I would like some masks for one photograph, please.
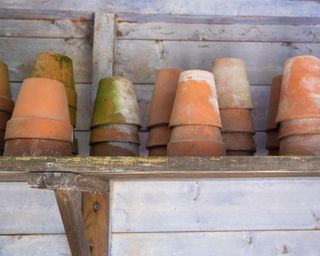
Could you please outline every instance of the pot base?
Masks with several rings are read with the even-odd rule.
[[[286,137],[280,140],[280,144],[279,155],[320,155],[320,134],[306,134],[302,135],[295,135]]]
[[[149,134],[147,144],[147,148],[162,146],[166,146],[169,142],[171,133],[171,129],[167,126],[168,124],[165,125],[152,127],[149,132]]]
[[[151,147],[148,149],[149,153],[148,155],[151,156],[166,156],[167,154],[167,146],[154,146],[156,147]]]
[[[231,132],[229,133],[222,133],[223,142],[224,142],[226,150],[244,150],[255,151],[256,148],[253,136],[253,134],[251,133]]]
[[[138,156],[139,154],[139,144],[132,143],[126,142],[102,142],[98,143],[95,143],[91,145],[90,150],[90,156]]]
[[[273,149],[269,149],[268,151],[268,155],[271,156],[279,156],[279,148],[275,148]]]
[[[229,156],[252,156],[254,155],[254,151],[244,150],[228,150],[227,152],[226,150],[226,155]]]
[[[277,129],[272,129],[274,130],[270,130],[266,132],[267,134],[266,148],[269,149],[279,148],[280,141],[279,140],[279,130]]]

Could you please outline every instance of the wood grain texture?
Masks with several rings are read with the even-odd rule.
[[[78,192],[74,191],[64,190],[56,190],[54,191],[60,213],[63,223],[71,253],[72,255],[83,256],[90,256],[90,251],[88,242],[85,231],[83,218],[81,212],[81,201],[77,197]]]
[[[240,180],[211,180],[201,181],[197,180],[183,181],[147,181],[125,182],[115,181],[111,183],[112,195],[112,232],[120,233],[133,232],[186,232],[223,231],[256,230],[278,230],[319,229],[320,199],[320,179],[305,179],[293,180],[275,179],[265,180],[261,179],[249,180],[244,179]]]
[[[213,58],[230,57],[242,58],[246,63],[246,67],[250,83],[256,85],[264,85],[269,84],[275,74],[282,72],[284,61],[292,56],[309,54],[317,56],[320,55],[320,44],[312,43],[305,44],[301,43],[241,42],[209,42],[187,41],[170,41],[118,40],[116,45],[114,73],[117,75],[126,76],[135,83],[154,83],[156,70],[162,67],[177,67],[185,70],[192,69],[202,69],[211,71]]]
[[[300,255],[313,256],[317,255],[320,249],[319,241],[320,235],[320,231],[292,231],[288,232],[284,231],[258,232],[232,232],[180,233],[153,233],[117,234],[113,234],[112,239],[112,256],[148,255],[156,256],[169,255],[181,256],[188,255],[199,255],[203,256],[222,255],[236,255],[240,256],[255,255],[263,256],[278,255]]]

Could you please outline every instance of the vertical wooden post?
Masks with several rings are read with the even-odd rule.
[[[72,256],[89,256],[91,255],[87,238],[85,232],[84,224],[81,212],[81,202],[77,191],[67,190],[55,190],[56,199],[62,219]]]
[[[82,209],[85,226],[87,236],[92,256],[103,256],[108,255],[109,245],[109,190],[104,192],[89,192],[83,193],[83,199]]]

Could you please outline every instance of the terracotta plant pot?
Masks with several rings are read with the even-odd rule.
[[[304,134],[300,135],[295,135],[286,137],[280,140],[280,146],[279,155],[320,155],[320,134]]]
[[[99,125],[112,124],[127,124],[140,125],[140,117],[136,94],[135,93],[133,84],[127,79],[122,77],[108,77],[100,80],[96,98],[94,108],[91,125],[92,128]]]
[[[254,126],[251,115],[251,111],[248,109],[235,108],[231,108],[229,109],[220,109],[220,114],[222,123],[222,127],[221,131],[224,132],[249,132],[254,133],[255,131]]]
[[[182,126],[177,126],[173,127],[171,133],[170,142],[183,141],[193,140],[200,141],[213,141],[222,143],[222,139],[221,135],[220,128],[214,126],[202,125],[180,125]]]
[[[115,141],[122,142],[129,142],[133,143],[140,144],[139,135],[139,129],[136,125],[126,124],[108,124],[110,125],[105,125],[97,126],[91,129],[90,144],[101,142],[112,142],[110,141],[117,142]]]
[[[270,94],[268,111],[267,122],[267,130],[270,130],[278,128],[279,124],[279,123],[276,122],[276,118],[278,110],[280,94],[281,90],[282,78],[282,74],[275,76],[272,81],[271,93]]]
[[[78,142],[77,138],[74,137],[72,145],[72,155],[76,156],[77,155],[79,154],[79,149]]]
[[[234,58],[220,58],[214,60],[213,65],[212,73],[214,74],[216,85],[219,105],[220,109],[229,108],[240,108],[253,109],[253,104],[250,89],[250,85],[248,80],[244,61],[240,59]]]
[[[319,133],[320,135],[320,118],[302,118],[300,119],[294,119],[288,120],[281,122],[280,128],[279,131],[279,138],[281,139],[285,137],[293,135],[308,134],[314,134]]]
[[[296,56],[298,57],[293,57],[287,60],[285,64],[281,89],[279,105],[276,122],[281,122],[285,120],[300,118],[305,118],[320,117],[320,105],[318,100],[317,100],[320,94],[320,60],[313,56]]]
[[[11,100],[12,97],[11,92],[9,78],[9,74],[7,65],[3,62],[0,61],[0,96]]]
[[[226,150],[226,155],[229,156],[253,156],[255,152],[254,151],[246,150],[228,150],[227,152]]]
[[[155,126],[150,129],[147,144],[147,148],[158,146],[166,146],[169,142],[170,138],[171,130],[167,125],[161,125],[159,126]]]
[[[11,118],[11,113],[0,110],[0,129],[4,130],[6,129],[6,125],[7,121]]]
[[[12,100],[2,96],[0,96],[0,110],[5,112],[12,113],[14,108],[14,102]]]
[[[280,144],[279,139],[279,131],[278,129],[275,129],[267,131],[267,137],[266,148],[269,149],[278,149]]]
[[[226,154],[224,146],[224,144],[219,142],[213,141],[197,141],[193,140],[191,141],[180,141],[170,142],[167,146],[167,155],[170,156],[222,156]]]
[[[34,145],[39,145],[39,148],[47,143],[47,149],[39,150],[34,152],[43,152],[45,156],[51,150],[50,148],[52,145],[52,154],[56,150],[64,153],[68,151],[71,155],[71,144],[73,139],[72,132],[72,127],[70,123],[66,94],[63,84],[55,80],[43,78],[29,78],[24,81],[17,99],[16,105],[13,112],[12,119],[7,122],[7,127],[5,135],[5,155],[18,155],[22,152],[20,148],[13,148],[20,144],[24,152],[30,152],[35,150]],[[66,146],[66,150],[61,150],[62,145]],[[16,149],[17,154],[14,153]],[[27,148],[29,145],[29,151]]]
[[[242,150],[255,151],[256,148],[255,145],[252,133],[251,133],[232,132],[228,133],[223,133],[222,135],[223,141],[225,145],[226,150]]]
[[[166,156],[167,154],[167,146],[157,146],[153,147],[149,147],[148,149],[149,153],[149,156]]]
[[[4,129],[0,129],[0,152],[1,150],[3,153],[4,149],[4,143],[5,145],[4,141],[5,131]],[[0,155],[2,155],[1,152],[0,153]]]
[[[90,153],[91,156],[135,156],[139,155],[139,144],[132,143],[126,142],[99,142],[101,143],[97,143],[91,144]]]
[[[169,123],[173,105],[176,93],[179,77],[182,71],[181,69],[173,68],[164,68],[157,71],[156,81],[152,96],[148,121],[148,128],[155,126],[160,125],[166,125]]]
[[[57,80],[64,84],[65,87],[70,88],[75,91],[75,84],[73,70],[73,66],[72,59],[62,54],[53,52],[44,52],[39,54],[38,53],[31,77],[46,78]]]
[[[278,156],[279,154],[279,148],[275,148],[277,149],[269,149],[268,151],[268,155],[271,156]]]
[[[201,70],[189,70],[181,73],[171,116],[169,127],[188,124],[193,125],[209,125],[221,127],[221,123],[217,98],[214,80],[212,73]]]

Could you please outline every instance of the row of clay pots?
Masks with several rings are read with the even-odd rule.
[[[253,137],[254,133],[254,127],[251,115],[253,104],[250,89],[250,85],[248,80],[244,62],[240,59],[234,58],[221,58],[214,60],[213,64],[212,73],[214,74],[216,85],[222,125],[222,136],[225,146],[227,155],[233,156],[238,155],[242,156],[253,155],[256,149]]]
[[[6,126],[7,122],[11,117],[14,106],[14,102],[10,99],[12,98],[11,93],[10,87],[9,80],[8,68],[6,64],[0,61],[0,156],[3,155],[4,147],[4,139]]]
[[[90,155],[95,156],[135,156],[139,155],[139,135],[140,117],[137,100],[133,84],[128,79],[121,77],[108,77],[100,80],[95,102],[94,107],[91,124],[90,151]]]
[[[62,54],[53,52],[46,52],[38,54],[35,63],[31,77],[46,78],[56,80],[60,82],[64,85],[67,97],[69,113],[70,117],[70,121],[74,129],[76,127],[77,105],[77,93],[76,93],[74,76],[72,59]],[[78,140],[74,137],[72,152],[74,155],[78,154]]]

